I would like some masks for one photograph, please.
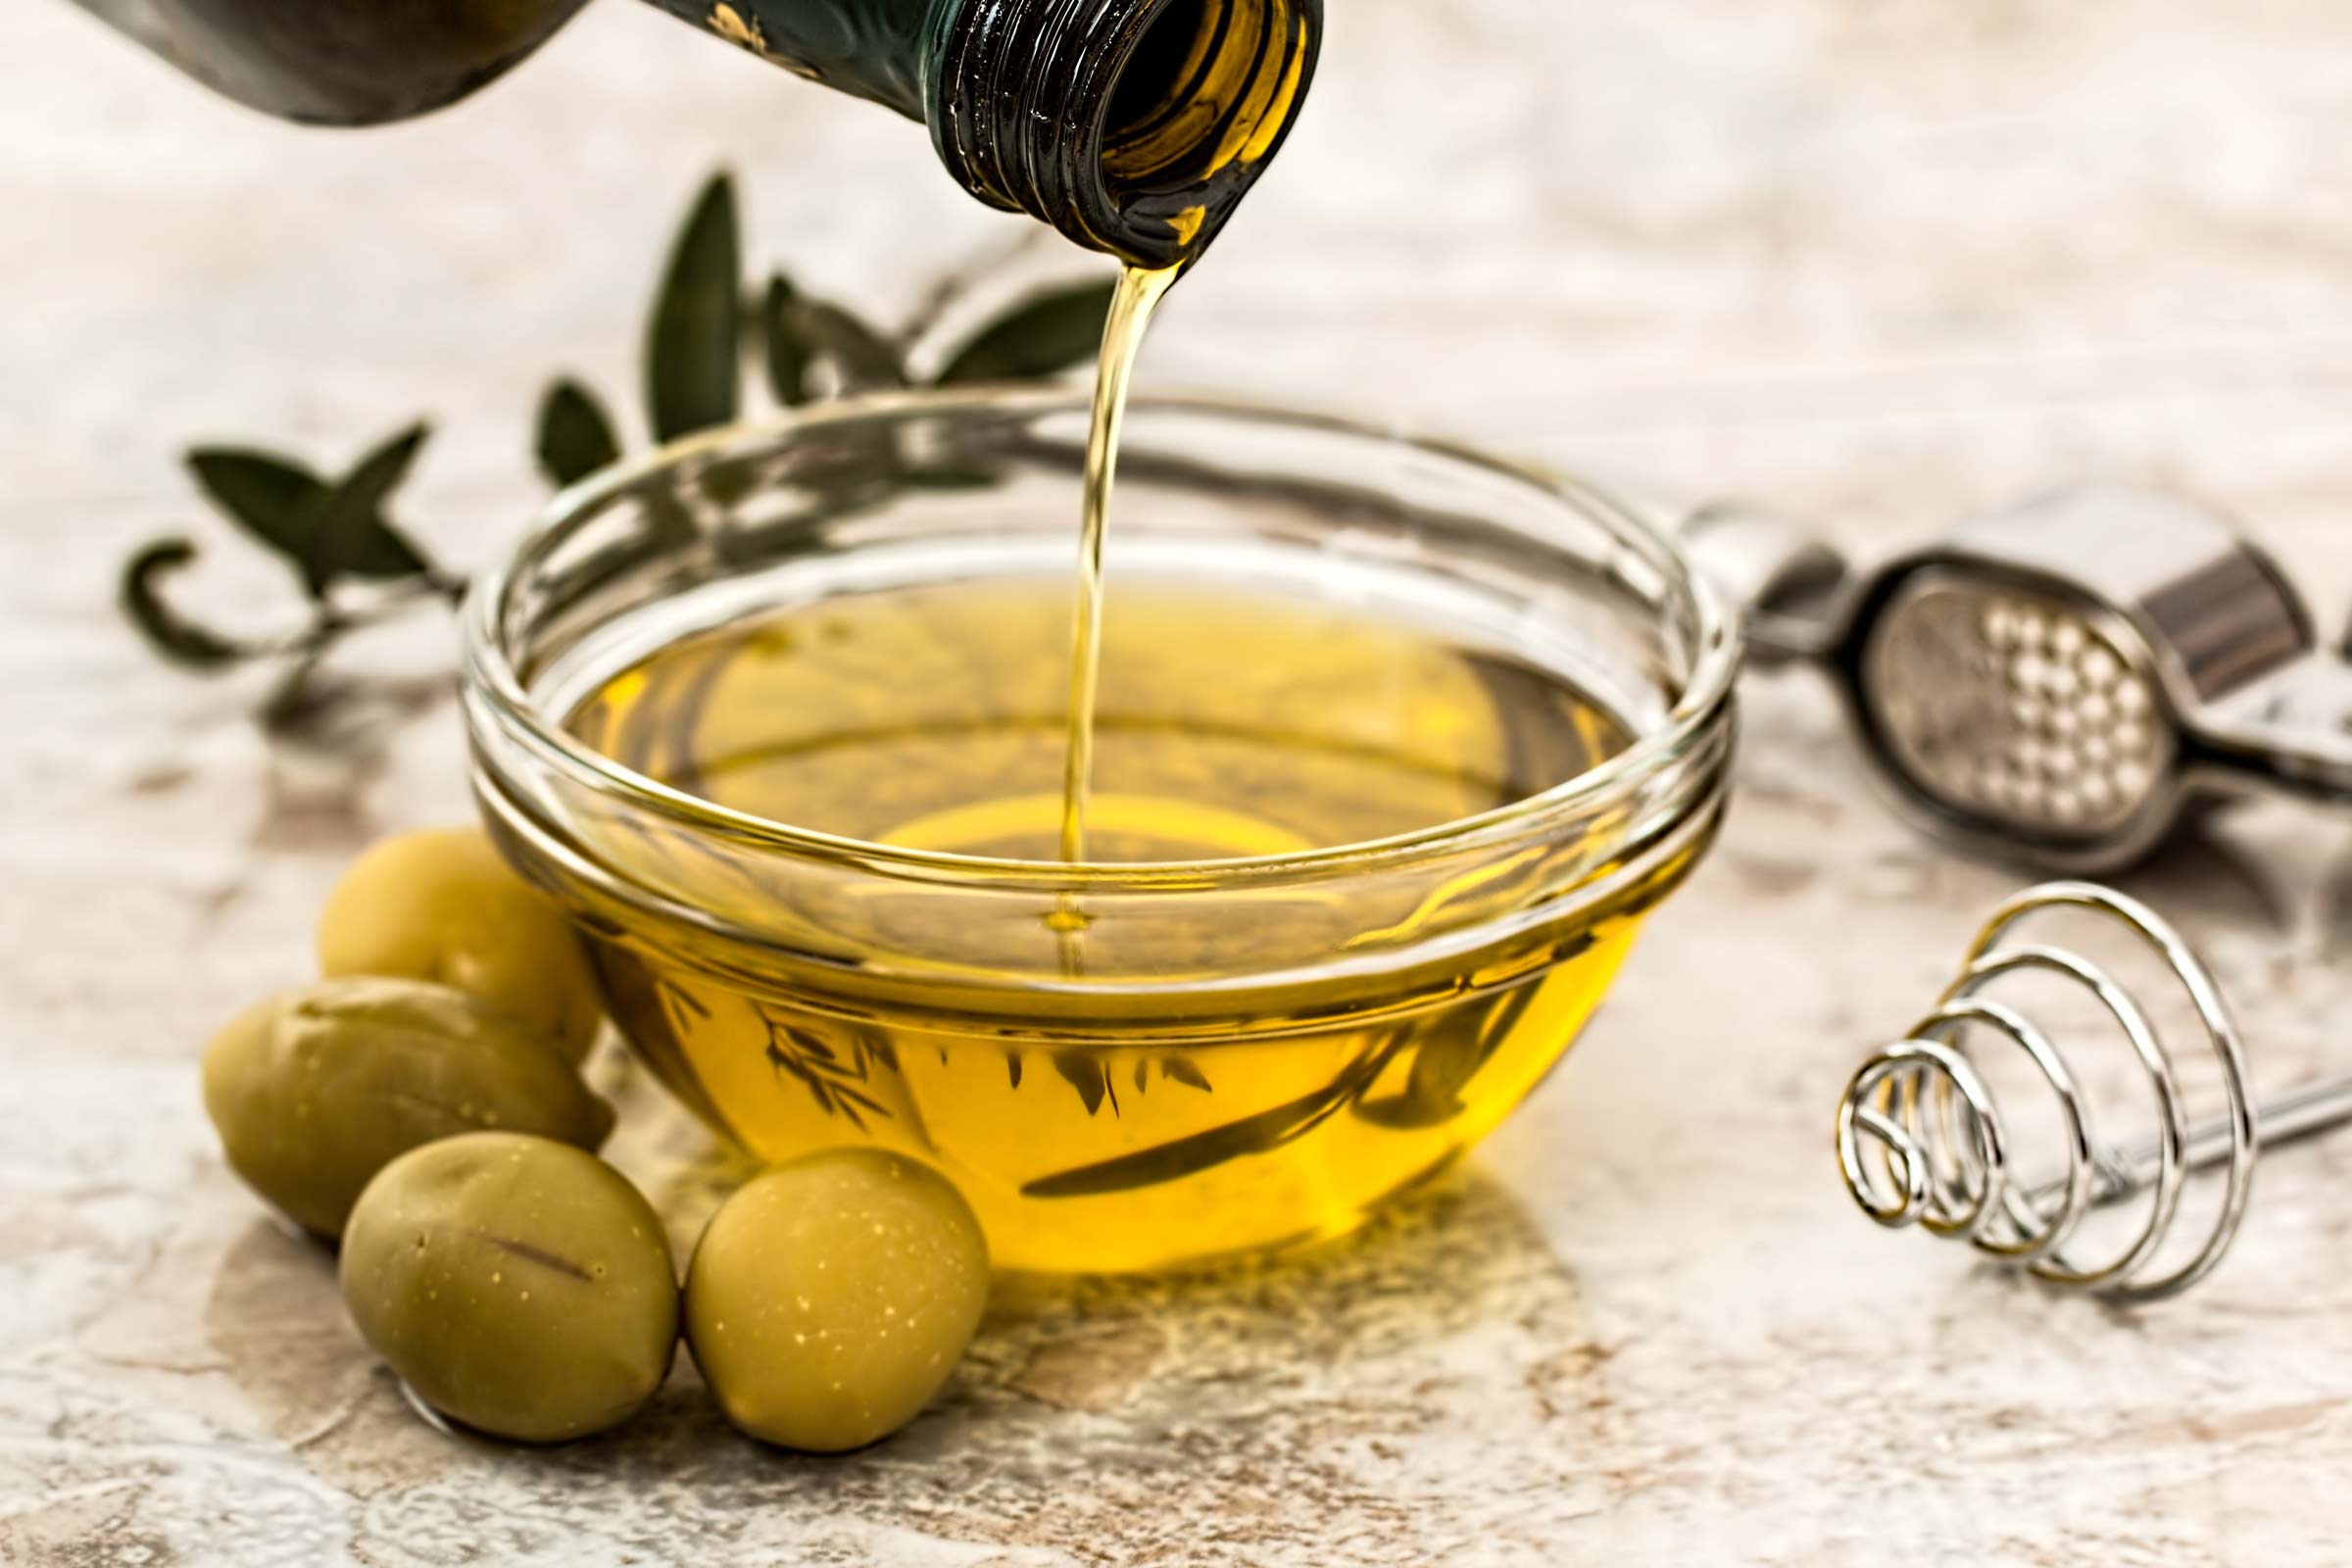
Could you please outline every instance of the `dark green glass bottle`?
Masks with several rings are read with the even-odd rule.
[[[982,200],[1046,220],[1080,244],[1152,268],[1186,260],[1206,245],[1280,144],[1306,94],[1320,38],[1322,0],[651,0],[662,9],[798,74],[926,122],[949,172]],[[313,123],[363,124],[414,116],[463,97],[530,53],[576,11],[583,0],[79,0],[199,79],[269,113]]]

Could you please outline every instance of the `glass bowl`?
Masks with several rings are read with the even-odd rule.
[[[1208,400],[1138,399],[1128,416],[1108,552],[1109,618],[1157,582],[1288,597],[1430,631],[1496,664],[1568,682],[1617,721],[1620,749],[1525,798],[1440,824],[1343,846],[1209,858],[1065,864],[862,840],[753,815],[631,768],[571,733],[585,699],[660,649],[760,616],[924,585],[1073,579],[1086,400],[1079,392],[995,389],[872,397],[680,443],[567,491],[469,602],[466,700],[479,808],[505,855],[577,919],[620,1032],[683,1103],[760,1161],[850,1143],[903,1150],[946,1171],[975,1206],[1001,1267],[1052,1271],[1138,1271],[1335,1236],[1443,1166],[1498,1123],[1557,1062],[1607,989],[1644,917],[1689,872],[1718,824],[1734,734],[1732,619],[1667,536],[1597,489],[1473,452],[1313,415]]]

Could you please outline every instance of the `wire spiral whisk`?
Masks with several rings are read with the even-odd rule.
[[[1916,1224],[2050,1282],[2125,1302],[2147,1302],[2178,1295],[2210,1274],[2228,1251],[2243,1219],[2262,1144],[2304,1136],[2352,1117],[2352,1079],[2317,1085],[2258,1110],[2252,1100],[2242,1039],[2209,968],[2173,927],[2146,906],[2110,888],[2060,881],[2029,889],[2002,905],[1980,931],[1953,982],[1907,1038],[1875,1054],[1850,1079],[1837,1112],[1837,1154],[1849,1192],[1869,1217],[1891,1229]],[[2157,1129],[2152,1141],[2116,1152],[2098,1140],[2090,1099],[2057,1044],[2019,1009],[1983,992],[2001,978],[2031,971],[2055,974],[2086,990],[2119,1026],[2153,1093]],[[2184,989],[2215,1059],[2226,1110],[2193,1126],[2187,1118],[2172,1055],[2130,992],[2101,967],[2065,948],[2014,940],[2017,924],[2039,912],[2063,907],[2090,911],[2125,926],[2159,956]],[[1985,1029],[2022,1049],[2057,1100],[2067,1161],[2064,1176],[2028,1189],[2012,1178],[2012,1139],[1993,1095],[1964,1045],[1971,1029]],[[2226,1187],[2210,1228],[2192,1256],[2158,1273],[2152,1265],[2177,1226],[2186,1175],[2205,1167],[2226,1167]],[[2068,1251],[2083,1219],[2097,1206],[2136,1197],[2146,1204],[2136,1235],[2104,1261],[2084,1262]]]

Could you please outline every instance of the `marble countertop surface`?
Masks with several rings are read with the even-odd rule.
[[[194,440],[265,440],[336,464],[419,412],[438,420],[405,514],[450,560],[486,561],[537,504],[527,415],[554,370],[626,387],[657,252],[696,180],[722,161],[741,174],[753,251],[884,315],[1019,234],[940,178],[923,135],[609,0],[509,81],[449,115],[371,134],[295,132],[211,100],[59,0],[23,0],[0,19],[0,1561],[13,1565],[960,1564],[1882,1563],[2337,1565],[2352,1524],[2352,1139],[2276,1153],[2235,1254],[2193,1296],[2133,1316],[2048,1295],[1856,1215],[1830,1162],[1830,1107],[1854,1061],[1914,1019],[2015,871],[1959,861],[1912,837],[1874,801],[1826,692],[1801,674],[1751,683],[1735,813],[1716,854],[1656,923],[1572,1059],[1443,1193],[1321,1256],[1193,1281],[1008,1290],[941,1407],[894,1442],[835,1462],[765,1452],[726,1431],[683,1368],[650,1415],[612,1439],[542,1453],[495,1450],[428,1431],[343,1323],[326,1259],[270,1228],[222,1168],[198,1104],[193,1058],[218,1019],[306,972],[310,920],[341,864],[375,835],[466,811],[455,710],[426,700],[374,743],[330,758],[268,746],[245,716],[254,690],[160,668],[118,620],[113,573],[132,544],[166,530],[223,542],[174,460]],[[2220,500],[2252,522],[2340,625],[2352,580],[2352,53],[2341,0],[2081,3],[1344,0],[1308,119],[1249,214],[1170,307],[1144,377],[1329,403],[1696,496],[1734,489],[1815,517],[1863,554],[2057,480],[2160,482]],[[2236,1004],[2266,1085],[2352,1064],[2352,835],[2326,813],[2267,807],[2216,821],[2127,881],[2202,942]],[[262,615],[282,592],[268,566],[215,547],[188,591]],[[649,1102],[621,1157],[657,1186],[687,1135]]]

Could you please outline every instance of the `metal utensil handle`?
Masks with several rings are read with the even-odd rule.
[[[2315,1083],[2257,1107],[2257,1122],[2262,1145],[2267,1148],[2296,1142],[2352,1121],[2352,1078]],[[2162,1161],[2162,1141],[2151,1139],[2124,1151],[2111,1151],[2100,1157],[2091,1200],[2104,1205],[2129,1200],[2155,1185]],[[2191,1125],[2185,1137],[2180,1161],[2186,1170],[2201,1170],[2227,1163],[2231,1157],[2230,1118],[2218,1116]],[[2031,1189],[2028,1199],[2041,1208],[2064,1196],[2067,1183],[2061,1178]]]
[[[1836,628],[1831,610],[1851,575],[1845,559],[1808,526],[1778,514],[1736,501],[1709,502],[1690,514],[1681,525],[1682,538],[1700,568],[1740,610],[1744,658],[1750,665],[1765,666],[1822,658],[1830,649]]]
[[[2352,663],[2332,650],[2316,650],[2225,699],[2185,715],[2191,734],[2207,751],[2259,779],[2301,795],[2339,800],[2352,796]]]

